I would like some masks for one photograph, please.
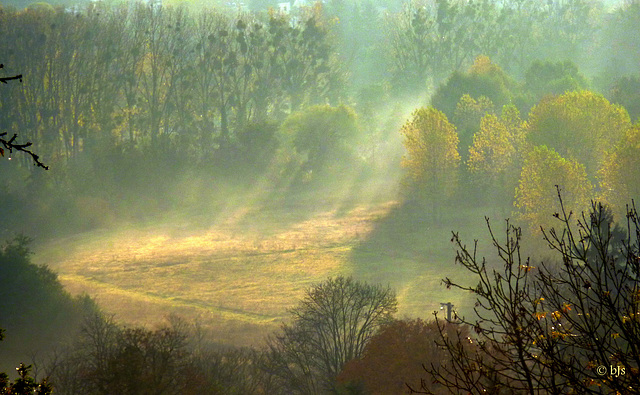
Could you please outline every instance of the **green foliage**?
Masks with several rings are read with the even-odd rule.
[[[384,53],[391,63],[392,83],[396,89],[402,92],[420,93],[430,86],[436,86],[452,72],[457,73],[469,65],[477,54],[482,53],[493,55],[504,51],[500,41],[507,24],[497,19],[500,13],[494,3],[487,1],[465,3],[452,0],[442,0],[433,2],[413,1],[404,3],[402,12],[389,13],[387,17],[387,40],[391,46]],[[463,92],[453,99],[455,103],[462,94],[472,92]],[[450,118],[451,113],[445,111]]]
[[[45,266],[39,266],[31,263],[29,257],[31,253],[29,247],[30,239],[24,236],[18,236],[13,240],[5,244],[0,251],[0,299],[2,303],[0,309],[0,326],[7,329],[7,337],[0,351],[4,361],[10,356],[19,355],[25,358],[32,350],[49,350],[55,345],[72,337],[79,324],[83,313],[96,309],[94,302],[86,297],[74,298],[64,290],[55,273]]]
[[[596,65],[602,70],[604,70],[603,76],[607,85],[625,75],[638,75],[640,72],[639,66],[640,62],[640,37],[636,34],[632,33],[640,23],[640,4],[636,1],[627,1],[622,3],[617,8],[604,19],[601,25],[599,41],[596,48],[599,55],[595,60]]]
[[[291,145],[301,160],[301,169],[310,178],[317,177],[316,174],[322,175],[335,174],[340,171],[355,163],[356,154],[355,147],[357,143],[358,133],[357,117],[353,109],[344,105],[333,107],[326,105],[313,106],[305,110],[291,114],[281,126],[281,134],[284,146]]]
[[[34,271],[32,267],[22,268],[10,267],[18,261],[18,265],[25,266],[24,260],[28,259],[29,253],[28,245],[30,240],[23,236],[18,236],[13,242],[5,245],[0,254],[0,265],[3,269],[0,278],[12,278],[14,282],[13,288],[25,286],[30,294],[40,292],[38,286],[47,287],[53,286],[53,296],[61,292],[59,285],[48,269],[42,267]],[[29,395],[34,394],[47,395],[52,393],[52,387],[45,378],[40,384],[29,374],[32,366],[21,363],[17,369],[19,377],[11,384],[7,373],[0,373],[0,394]],[[19,311],[12,311],[5,308],[1,313],[4,321],[6,315],[13,323],[21,318],[16,313],[24,313],[28,305],[11,306]],[[14,294],[5,280],[1,285],[3,292],[0,296],[4,304],[15,304],[19,301],[9,298]],[[5,329],[0,328],[0,341],[5,339]],[[30,303],[37,303],[43,301],[37,300],[26,300]],[[61,307],[54,304],[55,309]],[[23,302],[23,298],[18,302]]]
[[[34,12],[47,13],[55,13],[55,9],[52,5],[47,2],[34,2],[36,3],[31,3],[27,8],[27,10]]]
[[[588,88],[586,79],[578,70],[577,66],[569,61],[560,62],[540,61],[534,61],[525,73],[525,88],[533,95],[534,101],[539,101],[544,95],[560,95],[568,91],[573,91],[582,90]]]
[[[463,2],[454,0],[428,1],[415,0],[405,3],[401,12],[392,12],[387,15],[387,48],[380,54],[388,59],[394,87],[407,91],[422,92],[428,85],[437,86],[452,72],[458,73],[468,66],[477,55],[484,53],[514,75],[523,75],[532,62],[541,58],[556,61],[569,59],[579,64],[596,63],[590,45],[603,45],[599,53],[609,53],[611,58],[620,58],[622,51],[613,50],[607,43],[612,42],[619,43],[618,48],[625,46],[636,57],[637,47],[623,39],[637,18],[637,12],[630,11],[635,7],[623,7],[629,11],[619,13],[614,22],[603,17],[601,3],[582,0],[566,1],[552,0],[544,2],[536,0],[523,0],[508,2],[481,1]],[[615,30],[600,44],[598,35],[601,27],[610,23]],[[462,92],[451,100],[454,104],[463,93],[470,93],[474,98],[479,97],[469,92]],[[497,102],[494,97],[490,97],[499,107],[507,102]],[[625,66],[638,63],[625,59]],[[452,113],[438,106],[450,117]]]
[[[436,108],[445,113],[449,119],[454,119],[455,111],[458,103],[464,95],[469,95],[471,98],[478,99],[483,96],[489,99],[495,106],[499,108],[508,103],[512,95],[511,90],[514,84],[509,76],[485,56],[478,56],[473,64],[470,68],[467,73],[455,72],[450,76],[446,82],[438,87],[431,100],[431,104]]]
[[[636,77],[621,77],[614,82],[607,95],[610,102],[624,107],[628,112],[632,122],[638,122],[640,119],[640,78]]]
[[[384,45],[384,31],[381,27],[384,23],[384,15],[379,12],[379,7],[372,1],[345,2],[334,1],[322,3],[322,13],[332,22],[330,33],[334,38],[336,48],[340,55],[341,69],[348,73],[349,78],[344,90],[351,88],[355,91],[372,84],[387,83],[387,75],[386,68],[380,66],[385,62],[379,57]],[[379,6],[389,7],[389,3],[385,3]]]
[[[270,163],[278,147],[277,133],[279,128],[279,124],[271,119],[259,122],[252,122],[248,124],[241,130],[237,134],[237,149],[239,152],[235,155],[245,162],[242,164],[238,164],[238,169],[247,168],[255,172],[262,170]]]
[[[36,222],[41,233],[83,230],[112,225],[122,218],[159,216],[169,208],[190,210],[196,204],[204,204],[229,184],[246,188],[266,173],[275,181],[288,172],[273,168],[272,159],[278,147],[277,128],[290,113],[320,104],[341,102],[346,84],[339,66],[332,29],[335,22],[325,17],[320,7],[305,8],[295,18],[277,13],[230,15],[210,8],[199,10],[166,6],[159,13],[146,6],[100,3],[76,13],[3,10],[0,16],[0,50],[8,67],[2,70],[12,75],[18,66],[24,83],[7,85],[0,97],[0,133],[16,133],[33,144],[56,171],[46,179],[34,174],[30,161],[17,155],[2,174],[11,186],[0,192],[6,217],[2,227],[26,230]],[[27,201],[32,210],[13,210],[20,200]],[[215,179],[216,187],[193,192],[195,186],[209,184]],[[96,203],[100,210],[87,210],[88,200]],[[325,164],[313,163],[314,171]]]
[[[8,376],[4,373],[0,373],[0,394],[5,395],[48,395],[53,393],[53,386],[44,378],[39,384],[34,378],[30,376],[31,365],[26,365],[21,363],[18,368],[16,368],[19,377],[12,383],[9,382]]]
[[[358,91],[356,108],[358,116],[359,125],[362,131],[359,142],[360,152],[372,171],[377,171],[391,167],[396,168],[400,161],[397,147],[392,154],[392,151],[395,141],[391,135],[398,129],[402,120],[398,104],[390,108],[389,104],[392,100],[389,84],[377,83],[362,88]]]
[[[357,97],[354,107],[380,113],[365,121],[368,141],[352,150],[375,163],[379,148],[396,140],[385,138],[396,126],[382,117],[400,92],[426,94],[455,72],[439,89],[433,102],[458,128],[461,154],[464,158],[483,113],[470,123],[456,118],[456,107],[464,93],[479,102],[484,95],[498,108],[514,97],[513,83],[497,64],[513,75],[522,75],[533,58],[546,56],[539,49],[575,48],[593,42],[589,27],[600,20],[585,20],[594,7],[582,1],[569,2],[524,0],[499,5],[487,0],[468,2],[449,0],[427,2],[419,0],[401,5],[397,2],[339,2],[302,8],[295,17],[276,12],[229,15],[217,10],[166,6],[158,13],[143,5],[93,4],[79,12],[47,12],[4,10],[0,18],[2,60],[24,74],[24,83],[7,87],[0,99],[0,128],[30,140],[57,171],[46,180],[38,179],[39,190],[31,189],[34,220],[56,212],[69,213],[86,203],[72,201],[81,194],[81,201],[97,195],[106,215],[69,220],[63,227],[55,223],[61,216],[47,221],[58,233],[64,226],[85,229],[112,224],[115,216],[127,217],[144,207],[145,215],[157,215],[170,207],[188,207],[184,185],[193,180],[193,185],[234,183],[258,176],[264,169],[280,186],[292,172],[280,165],[301,152],[288,152],[276,166],[271,162],[277,139],[272,139],[273,125],[314,105],[352,103],[344,94],[375,83],[382,87],[378,94],[382,105],[370,106]],[[21,168],[15,178],[32,177],[30,162],[14,157]],[[318,172],[318,163],[306,163],[308,158],[293,158],[307,166],[301,173]],[[2,201],[19,201],[21,194],[13,194]],[[388,13],[382,13],[376,6],[386,6]],[[313,152],[305,148],[302,157]],[[382,38],[386,26],[387,40]]]

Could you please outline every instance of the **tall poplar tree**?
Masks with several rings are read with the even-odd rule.
[[[432,215],[436,215],[439,204],[445,196],[449,196],[453,193],[457,183],[457,170],[461,160],[457,149],[459,141],[455,126],[451,124],[443,113],[432,107],[418,109],[414,112],[411,120],[402,127],[400,132],[405,136],[404,143],[407,153],[404,157],[402,163],[407,170],[407,181],[412,200],[417,200],[430,203]]]

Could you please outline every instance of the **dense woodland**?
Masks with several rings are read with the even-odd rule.
[[[615,8],[597,1],[567,0],[356,2],[334,0],[296,8],[288,15],[254,1],[249,12],[199,6],[96,2],[71,9],[38,2],[22,10],[0,7],[0,56],[2,76],[23,75],[21,80],[0,85],[0,132],[29,143],[49,170],[34,165],[33,157],[5,146],[0,152],[0,236],[9,241],[0,252],[0,327],[6,329],[3,347],[47,354],[34,373],[38,381],[47,376],[56,393],[77,394],[301,393],[390,394],[413,390],[428,393],[561,393],[640,393],[638,295],[640,225],[632,203],[640,194],[640,1],[627,1]],[[196,325],[173,316],[163,328],[128,328],[117,325],[88,297],[70,297],[47,267],[30,263],[28,236],[47,238],[163,218],[196,218],[259,190],[259,205],[316,204],[339,197],[357,201],[375,183],[394,187],[377,198],[401,201],[394,215],[415,217],[446,230],[452,213],[459,205],[485,207],[520,226],[490,233],[498,259],[489,266],[454,233],[458,262],[479,278],[478,287],[445,283],[476,294],[479,317],[459,323],[397,317],[394,290],[345,277],[330,278],[310,288],[281,330],[268,337],[263,348],[230,349],[205,338]],[[536,239],[545,248],[543,265],[532,264],[519,254],[522,238]],[[626,375],[598,374],[595,368],[609,364],[626,367]],[[31,372],[23,364],[23,383]],[[0,386],[10,385],[1,375]]]
[[[5,73],[23,74],[23,81],[2,87],[1,129],[31,142],[55,172],[44,173],[31,165],[28,155],[2,162],[4,229],[19,226],[11,218],[60,219],[59,213],[74,212],[80,223],[66,224],[74,229],[101,225],[132,213],[156,213],[182,205],[189,207],[211,201],[214,190],[225,196],[227,188],[250,187],[265,177],[267,187],[278,188],[331,181],[332,176],[346,170],[363,175],[383,172],[398,164],[384,159],[399,156],[389,144],[414,102],[416,107],[431,105],[446,116],[459,140],[450,142],[446,161],[437,165],[477,174],[472,178],[482,182],[506,176],[516,181],[532,145],[545,146],[568,161],[591,156],[584,166],[586,179],[601,192],[625,183],[616,177],[610,154],[622,138],[635,138],[627,130],[638,117],[637,37],[624,33],[633,30],[640,13],[637,2],[607,13],[598,3],[579,1],[542,3],[521,1],[499,5],[488,2],[462,3],[441,1],[405,4],[399,12],[378,12],[374,5],[337,3],[300,9],[295,17],[273,11],[229,16],[214,9],[195,10],[185,7],[152,8],[142,4],[93,4],[83,11],[72,12],[39,4],[22,11],[2,9],[2,52]],[[436,169],[416,169],[425,158],[409,130],[403,129],[410,153],[405,163],[413,181],[430,177]],[[525,184],[516,205],[531,216]],[[565,136],[549,136],[556,126],[569,123]],[[102,215],[92,218],[90,210],[98,204]],[[493,126],[499,123],[508,128],[498,133]],[[427,188],[438,194],[445,187]],[[494,158],[485,154],[496,147]],[[551,160],[554,154],[537,153]],[[32,198],[32,205],[18,204]],[[65,225],[54,224],[56,233]]]

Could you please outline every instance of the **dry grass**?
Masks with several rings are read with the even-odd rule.
[[[178,224],[102,232],[51,241],[36,250],[35,263],[45,263],[57,271],[64,286],[74,294],[87,293],[95,298],[107,313],[114,314],[117,320],[128,325],[152,325],[162,321],[170,312],[191,319],[198,319],[216,341],[233,344],[257,344],[287,316],[286,310],[298,302],[307,288],[331,276],[351,274],[350,255],[353,248],[366,238],[378,218],[385,215],[394,203],[357,207],[338,215],[336,210],[323,211],[294,223],[278,224],[279,213],[255,212],[244,208],[208,229],[192,231]],[[253,217],[260,222],[251,227]],[[270,219],[276,226],[269,226]]]
[[[99,231],[51,241],[36,248],[35,263],[47,264],[58,272],[61,281],[72,294],[87,293],[96,299],[102,308],[123,324],[153,326],[164,321],[169,314],[177,314],[189,320],[197,320],[214,341],[234,345],[258,345],[288,317],[287,310],[297,304],[307,288],[331,276],[352,274],[360,280],[390,284],[396,291],[399,303],[399,316],[430,318],[432,312],[439,309],[440,302],[452,302],[463,315],[470,313],[470,295],[444,289],[439,280],[447,276],[459,280],[469,276],[453,263],[454,252],[450,242],[450,227],[411,227],[405,218],[392,215],[397,202],[390,202],[353,206],[349,209],[307,205],[303,207],[260,209],[238,206],[209,226],[194,226],[183,219],[152,225],[121,228],[115,231]],[[465,222],[468,233],[483,232],[478,225]],[[460,212],[461,218],[471,216]]]

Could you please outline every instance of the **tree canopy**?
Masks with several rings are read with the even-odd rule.
[[[336,174],[336,171],[354,163],[356,151],[354,147],[357,143],[358,132],[357,117],[354,110],[344,105],[333,107],[327,105],[311,106],[304,110],[293,113],[282,123],[281,132],[284,146],[290,143],[301,158],[303,171],[314,173],[323,173]]]
[[[478,176],[477,183],[485,186],[492,190],[494,199],[511,199],[511,195],[516,185],[523,162],[523,158],[526,154],[525,133],[526,123],[520,119],[518,110],[512,105],[503,107],[502,113],[499,118],[492,114],[488,114],[483,117],[480,124],[480,130],[473,136],[473,144],[469,150],[469,159],[466,164],[470,172]]]
[[[625,109],[617,105],[612,105],[601,95],[588,91],[568,92],[556,97],[551,96],[544,99],[532,109],[529,115],[527,137],[530,142],[536,145],[544,145],[553,149],[563,157],[577,161],[585,166],[588,176],[593,180],[597,171],[603,163],[606,152],[612,149],[624,135],[626,131],[631,125],[629,116]]]
[[[458,103],[464,95],[468,95],[475,100],[479,100],[481,96],[488,98],[494,105],[500,108],[504,105],[509,103],[512,95],[511,91],[514,87],[514,83],[508,75],[499,66],[495,64],[486,56],[478,56],[470,67],[466,73],[456,72],[452,73],[445,83],[439,86],[431,99],[431,104],[436,108],[445,113],[449,119],[453,118]]]
[[[448,353],[436,344],[440,332],[435,321],[426,322],[420,319],[405,319],[394,321],[382,328],[367,344],[361,357],[354,359],[347,363],[338,377],[338,381],[346,388],[360,388],[363,392],[373,394],[398,394],[406,392],[407,385],[418,386],[425,373],[424,366],[438,366],[450,364]],[[448,333],[452,338],[457,336],[456,332],[460,331],[459,336],[465,340],[461,347],[471,346],[469,328],[444,324],[440,324],[448,327],[442,329]],[[445,388],[431,379],[424,381],[426,387],[432,390],[444,390]]]
[[[592,197],[592,185],[588,179],[584,165],[572,160],[561,157],[557,152],[545,146],[537,146],[532,149],[525,158],[518,186],[516,192],[514,205],[518,208],[521,218],[527,221],[533,229],[548,228],[553,224],[553,216],[562,211],[557,198],[556,185],[560,188],[564,197],[565,206],[575,212],[579,212],[587,208],[589,202]]]
[[[418,199],[428,199],[435,203],[441,197],[451,193],[456,185],[457,175],[456,171],[460,163],[460,156],[457,149],[459,140],[455,128],[443,113],[432,107],[415,109],[411,120],[407,121],[400,131],[404,137],[404,145],[407,151],[402,163],[407,170],[407,176],[410,190],[415,192]]]
[[[624,137],[616,146],[613,151],[608,154],[599,173],[600,194],[602,199],[609,204],[615,210],[616,218],[621,219],[626,210],[625,207],[631,200],[640,198],[640,159],[640,126],[637,125],[627,130]]]

